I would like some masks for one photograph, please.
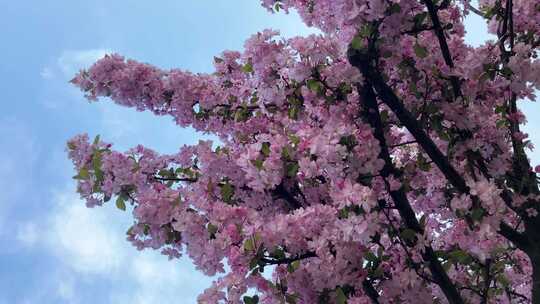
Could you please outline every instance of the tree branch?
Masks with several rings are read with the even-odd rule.
[[[448,45],[445,35],[444,31],[437,13],[437,9],[432,1],[433,0],[423,0],[428,10],[429,15],[432,22],[435,33],[438,39],[442,54],[445,62],[448,67],[454,68],[454,64]],[[451,76],[450,79],[454,93],[455,97],[462,96],[461,91],[459,79],[455,76]]]
[[[373,129],[374,137],[378,140],[381,149],[380,158],[386,163],[380,173],[385,178],[392,174],[398,176],[400,174],[393,164],[388,148],[384,134],[384,126],[382,122],[377,104],[376,96],[368,77],[366,77],[364,86],[358,88],[363,101],[366,107],[366,111],[364,115]],[[450,304],[462,304],[464,302],[456,287],[450,279],[441,264],[431,246],[425,246],[423,258],[427,262],[434,279],[445,295]],[[396,206],[401,217],[405,223],[406,227],[414,231],[419,235],[423,235],[424,230],[416,218],[416,215],[407,197],[403,187],[397,190],[389,190],[391,196]]]
[[[380,303],[378,299],[379,298],[379,294],[370,281],[366,278],[362,283],[363,290],[364,292],[370,299],[374,304],[378,304]]]
[[[471,11],[479,16],[483,18],[486,18],[486,15],[481,11],[468,3],[466,7]]]
[[[438,167],[448,180],[461,192],[468,193],[468,188],[464,180],[461,176],[451,165],[444,154],[438,148],[409,111],[404,107],[400,100],[389,86],[385,82],[379,72],[372,67],[365,55],[355,52],[349,58],[351,64],[360,69],[365,78],[369,79],[378,94],[379,98],[391,109],[401,122],[410,132],[419,144]]]
[[[378,94],[379,98],[391,109],[401,122],[409,131],[439,169],[445,176],[448,181],[460,192],[466,194],[470,194],[470,190],[461,174],[452,166],[447,158],[439,149],[414,117],[405,107],[393,91],[386,83],[379,72],[370,64],[370,56],[356,51],[349,51],[349,60],[351,64],[359,69],[367,80],[368,78]],[[523,236],[518,232],[510,233],[508,227],[501,225],[501,229],[505,229],[503,236],[511,236],[510,242],[519,241],[515,244],[523,247]],[[512,205],[512,199],[511,194],[504,190],[500,195],[507,205]],[[481,205],[478,197],[471,195],[474,204]]]
[[[288,264],[293,262],[302,260],[310,258],[317,257],[317,255],[313,252],[308,252],[303,254],[287,258],[277,259],[273,259],[265,257],[260,260],[268,265],[277,265]]]
[[[168,178],[153,176],[153,179],[160,181],[167,181],[184,182],[196,182],[199,180],[196,178]]]
[[[296,199],[285,187],[281,182],[272,192],[272,194],[276,196],[285,200],[290,205],[291,209],[295,210],[300,208],[303,206],[301,202]]]

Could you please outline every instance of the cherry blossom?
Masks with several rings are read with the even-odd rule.
[[[226,51],[214,57],[214,74],[194,73],[177,69],[166,70],[110,53],[71,80],[92,102],[109,100],[124,106],[171,117],[179,125],[218,136],[218,142],[203,141],[166,156],[141,145],[121,152],[97,136],[92,142],[87,135],[78,135],[68,142],[68,152],[77,172],[78,190],[90,208],[113,202],[121,210],[133,212],[134,224],[127,232],[127,239],[139,249],[152,248],[173,259],[189,257],[200,271],[218,278],[199,298],[200,303],[535,303],[540,303],[540,234],[538,169],[525,154],[533,147],[520,126],[527,120],[517,105],[535,99],[535,89],[540,89],[540,5],[529,0],[481,0],[476,8],[470,1],[394,0],[263,0],[261,4],[272,12],[296,10],[307,25],[319,28],[322,34],[284,39],[275,30],[265,30],[248,38],[242,51]],[[480,14],[497,38],[477,47],[465,44],[463,18],[468,14]]]

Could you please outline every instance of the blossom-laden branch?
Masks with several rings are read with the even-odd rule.
[[[403,187],[396,190],[392,190],[386,179],[392,175],[397,177],[401,174],[394,166],[389,152],[384,133],[384,126],[380,116],[375,94],[369,80],[366,80],[365,84],[359,89],[362,100],[365,105],[365,116],[374,130],[374,135],[379,141],[381,152],[380,157],[384,160],[385,165],[381,172],[391,196],[407,228],[420,236],[424,236],[424,229],[417,220],[416,214],[412,208]],[[454,304],[464,303],[464,302],[456,287],[447,274],[441,265],[433,249],[429,244],[424,249],[424,260],[428,264],[432,275],[450,303]]]
[[[84,134],[69,141],[68,151],[77,171],[78,191],[91,208],[113,201],[120,210],[132,212],[135,222],[126,235],[137,248],[159,249],[172,260],[186,254],[203,273],[220,277],[198,298],[201,303],[373,303],[515,303],[539,301],[540,239],[533,233],[539,228],[537,179],[524,152],[529,145],[519,126],[526,120],[516,105],[522,99],[533,96],[533,89],[540,87],[540,63],[534,56],[540,41],[539,13],[533,1],[505,0],[483,0],[479,9],[499,39],[478,48],[464,45],[463,17],[469,11],[451,1],[412,0],[390,1],[368,0],[309,1],[285,0],[262,0],[263,5],[273,11],[295,9],[306,23],[320,28],[322,34],[284,39],[268,29],[247,39],[243,52],[227,51],[214,58],[215,71],[211,74],[197,74],[177,69],[166,70],[111,54],[77,75],[72,81],[93,101],[107,97],[118,104],[170,117],[179,125],[219,136],[220,144],[205,141],[181,148],[177,153],[162,155],[141,145],[122,153],[98,137],[91,143]],[[249,288],[257,291],[257,296],[245,295]]]

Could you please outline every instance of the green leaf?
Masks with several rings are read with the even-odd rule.
[[[389,114],[388,110],[382,110],[380,114],[382,122],[387,122],[389,119]]]
[[[346,304],[347,302],[347,298],[342,288],[338,287],[336,290],[336,304]]]
[[[408,228],[401,231],[400,235],[401,237],[402,238],[407,241],[414,241],[416,236],[416,232],[413,230]]]
[[[474,220],[472,221],[479,222],[484,216],[484,211],[480,208],[476,208],[472,210],[471,217]]]
[[[294,177],[297,175],[299,167],[299,164],[295,162],[293,163],[288,163],[286,166],[286,172],[288,177]]]
[[[422,46],[416,42],[414,46],[413,45],[414,51],[417,57],[422,58],[423,58],[427,57],[428,53],[428,49]]]
[[[300,266],[300,261],[298,260],[292,262],[287,265],[287,271],[290,273],[292,273],[297,270]]]
[[[250,260],[249,265],[249,269],[252,270],[254,271],[252,272],[259,272],[258,266],[259,264],[259,257],[256,256]]]
[[[509,67],[505,66],[502,70],[501,68],[501,74],[505,76],[506,78],[510,78],[513,74],[513,72]]]
[[[359,36],[355,36],[352,40],[351,43],[351,47],[352,49],[360,51],[361,50],[364,48],[364,43],[363,38]]]
[[[258,295],[255,295],[251,297],[249,296],[244,296],[243,299],[244,303],[247,304],[257,304],[259,303],[259,299]]]
[[[500,114],[505,114],[506,112],[506,106],[504,105],[497,105],[495,108],[495,113]]]
[[[218,229],[218,227],[210,223],[208,223],[207,228],[207,230],[210,236],[210,238],[215,238],[215,234],[217,233]]]
[[[252,63],[250,62],[246,63],[242,68],[242,71],[246,73],[250,73],[254,72]]]
[[[221,196],[223,201],[227,203],[230,203],[234,194],[234,188],[230,183],[226,183],[222,185],[221,186]]]
[[[343,208],[338,211],[338,218],[341,219],[347,219],[349,216],[349,209],[347,208]]]
[[[294,146],[298,145],[300,142],[300,138],[295,135],[292,135],[292,134],[288,136],[289,138],[289,139],[293,145]]]
[[[423,215],[422,216],[419,221],[419,224],[423,227],[425,227],[426,222],[427,218],[427,215],[425,214]]]
[[[322,93],[323,86],[321,82],[315,79],[308,79],[306,83],[308,88],[312,91],[318,93],[318,94]]]
[[[394,3],[390,5],[387,10],[389,14],[392,14],[401,12],[401,6],[399,4],[395,3]]]
[[[345,96],[346,96],[352,93],[353,90],[351,85],[343,82],[344,83],[340,83],[339,88],[341,94]]]
[[[264,161],[260,159],[253,159],[255,160],[251,160],[251,162],[258,170],[262,170],[263,169],[263,165]]]
[[[288,114],[289,118],[296,120],[298,118],[298,114],[300,111],[303,105],[303,101],[295,97],[290,97],[288,98],[289,104]]]
[[[291,304],[296,304],[297,302],[297,297],[293,295],[287,294],[286,293],[285,298],[286,303]]]
[[[271,151],[270,148],[270,143],[268,142],[264,142],[263,144],[262,142],[261,153],[266,157],[268,157],[269,156]]]
[[[490,7],[486,7],[484,10],[484,16],[486,19],[490,19],[495,15],[497,14],[497,10],[498,6],[496,5],[497,6]]]
[[[255,232],[254,236],[253,234],[253,238],[255,242],[256,243],[261,241],[261,236],[258,232]]]
[[[235,122],[243,122],[247,121],[250,116],[250,114],[249,110],[245,107],[241,107],[236,110],[234,117]]]
[[[101,170],[102,160],[101,151],[97,150],[93,152],[92,160],[92,164],[97,183],[99,184],[103,181],[104,177],[103,171]]]
[[[144,235],[148,235],[150,232],[150,226],[148,224],[144,224],[143,231]]]
[[[289,107],[288,113],[288,117],[295,120],[298,118],[298,114],[299,110],[297,107],[291,107],[290,109]]]
[[[496,277],[498,282],[500,282],[503,287],[507,287],[510,286],[511,282],[504,274],[501,274]]]
[[[255,94],[257,93],[253,93],[252,97],[250,98],[250,102],[251,104],[255,104],[257,103],[259,99],[257,95]]]
[[[285,161],[290,161],[292,159],[291,156],[293,152],[292,151],[293,148],[291,146],[287,145],[288,146],[284,146],[281,153],[281,159]]]
[[[365,259],[370,262],[374,262],[378,261],[378,260],[377,256],[373,253],[374,252],[368,251],[364,256]]]
[[[286,257],[283,249],[279,247],[276,247],[272,252],[271,256],[276,259],[284,259]]]
[[[89,172],[87,168],[83,167],[84,168],[81,168],[78,174],[79,175],[77,175],[73,177],[74,179],[85,180],[89,179]]]
[[[419,153],[418,155],[417,162],[418,168],[423,171],[429,171],[431,168],[431,164],[429,163],[428,162],[422,153]]]
[[[162,177],[169,177],[171,176],[171,172],[168,170],[166,169],[162,169],[158,171],[158,175],[160,175]]]
[[[342,136],[340,139],[339,144],[345,146],[350,153],[357,144],[356,137],[353,135],[349,135],[347,136]]]
[[[124,199],[122,197],[118,197],[116,201],[116,207],[121,210],[124,211],[126,210],[126,205]]]
[[[496,127],[499,128],[505,127],[507,124],[507,120],[505,119],[501,119],[496,122]]]
[[[413,17],[414,26],[417,27],[421,27],[421,26],[426,18],[427,18],[428,14],[427,12],[422,12],[422,13],[415,15],[414,19]]]
[[[93,143],[94,146],[98,145],[98,144],[100,140],[100,135],[97,135],[94,140]]]
[[[250,239],[245,240],[244,245],[244,249],[249,252],[255,250],[255,242],[253,238],[248,238]]]
[[[371,36],[374,31],[374,27],[369,23],[364,23],[361,27],[358,34],[361,37],[367,38],[367,37]]]
[[[449,258],[455,262],[462,264],[470,264],[472,261],[472,259],[468,253],[462,250],[458,250],[455,250],[449,253]]]

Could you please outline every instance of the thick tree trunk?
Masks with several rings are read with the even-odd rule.
[[[532,279],[532,303],[535,304],[540,304],[540,256],[538,257],[531,258],[531,261],[533,270]]]

